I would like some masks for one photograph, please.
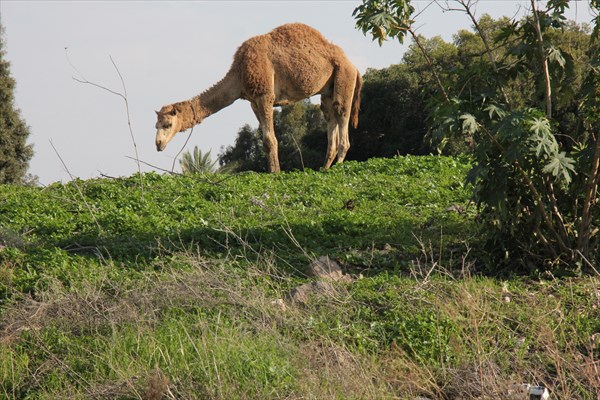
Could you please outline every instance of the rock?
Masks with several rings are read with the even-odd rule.
[[[335,288],[333,287],[331,283],[323,281],[316,281],[314,282],[308,283],[294,288],[287,294],[286,299],[291,302],[305,304],[308,302],[311,297],[320,296],[333,296],[336,292]]]
[[[271,304],[279,308],[283,311],[285,311],[287,308],[283,299],[281,298],[271,301]]]
[[[529,390],[530,400],[545,400],[549,399],[550,395],[548,389],[542,386],[532,386]]]
[[[512,385],[508,388],[507,395],[507,400],[548,400],[550,396],[548,389],[542,386],[533,386],[527,383],[519,384]]]
[[[327,256],[322,256],[317,259],[312,261],[308,267],[308,275],[317,278],[317,280],[294,288],[282,299],[273,300],[272,303],[284,310],[286,309],[285,301],[292,303],[306,304],[311,297],[319,297],[332,296],[338,293],[338,292],[331,282],[336,282],[353,283],[353,278],[343,273],[338,263]]]
[[[352,282],[352,278],[350,276],[343,274],[340,266],[335,260],[331,260],[328,256],[322,256],[317,259],[311,262],[308,269],[308,274],[317,278],[325,280],[337,281],[344,282]]]
[[[515,384],[510,386],[507,391],[507,400],[526,400],[529,393],[529,388],[532,386],[526,383],[522,384]]]

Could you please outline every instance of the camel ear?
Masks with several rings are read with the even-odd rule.
[[[160,114],[160,112],[159,111],[155,111],[155,112],[157,115],[158,117]]]
[[[169,113],[170,115],[174,116],[178,113],[177,112],[176,108],[173,108]]]

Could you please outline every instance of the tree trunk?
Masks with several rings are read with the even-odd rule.
[[[546,53],[544,49],[543,40],[539,18],[538,12],[535,4],[535,0],[531,0],[532,11],[534,19],[534,26],[536,31],[538,44],[538,48],[540,59],[545,81],[546,114],[547,118],[550,119],[552,115],[551,83]]]

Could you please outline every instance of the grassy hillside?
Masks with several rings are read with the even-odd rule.
[[[468,166],[464,161],[441,157],[403,157],[390,160],[375,159],[364,163],[349,162],[325,172],[191,176],[180,177],[152,174],[128,178],[79,181],[42,188],[0,187],[0,398],[64,398],[149,399],[412,398],[419,395],[435,399],[504,398],[514,383],[546,384],[556,398],[595,399],[600,393],[597,361],[600,356],[600,286],[595,278],[502,280],[477,274],[477,230],[464,179]],[[284,300],[291,289],[316,279],[307,276],[308,263],[324,254],[337,261],[353,282],[333,282],[328,290],[301,304]]]

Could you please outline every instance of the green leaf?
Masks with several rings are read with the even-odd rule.
[[[550,173],[556,177],[562,178],[567,185],[572,181],[571,174],[576,174],[574,166],[575,161],[571,158],[566,156],[565,152],[561,152],[557,154],[544,166],[543,171],[545,173]]]
[[[550,123],[548,119],[544,117],[535,117],[528,121],[530,124],[529,131],[533,133],[529,140],[535,143],[531,148],[535,153],[537,157],[543,156],[548,157],[552,157],[558,153],[559,147],[557,141],[552,133]]]
[[[548,49],[548,59],[549,61],[557,63],[561,68],[565,68],[566,61],[562,53],[559,48],[554,47],[552,47]]]
[[[531,120],[532,122],[530,126],[530,131],[535,133],[539,135],[543,134],[547,134],[551,132],[550,123],[548,119],[544,117],[537,117],[539,118],[534,118]]]
[[[483,110],[488,113],[490,119],[494,119],[494,115],[500,119],[504,118],[506,115],[506,111],[494,104],[491,104]]]
[[[463,132],[465,132],[471,135],[477,132],[478,128],[478,124],[475,118],[472,114],[467,113],[460,115],[459,119],[462,120],[462,126]]]
[[[363,0],[361,5],[355,8],[352,15],[356,20],[356,27],[361,30],[364,34],[370,33],[373,40],[377,40],[380,46],[389,37],[396,38],[402,43],[408,28],[411,24],[410,16],[414,10],[409,0],[389,0],[381,1]]]
[[[531,149],[535,151],[537,157],[540,157],[542,155],[550,156],[558,152],[558,145],[553,136],[547,135],[543,135],[545,136],[540,136],[535,138],[535,145]]]

